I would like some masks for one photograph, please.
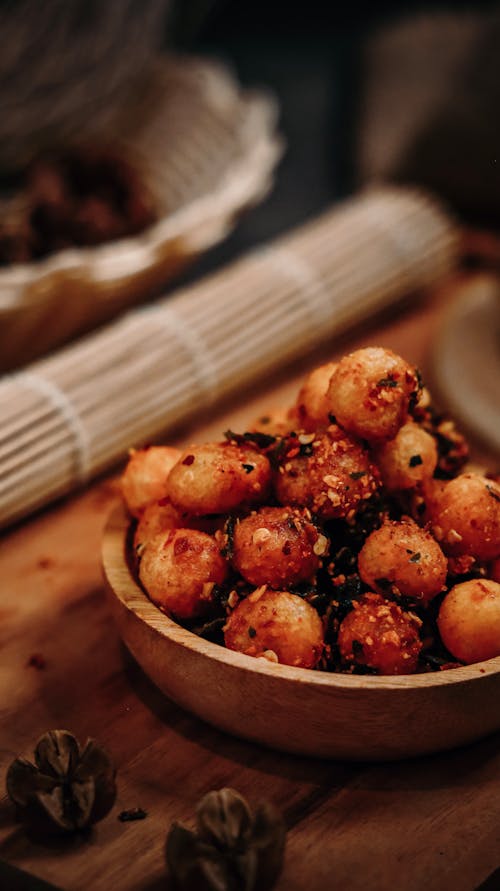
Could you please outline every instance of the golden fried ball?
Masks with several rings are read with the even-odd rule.
[[[338,636],[338,645],[342,659],[347,664],[368,666],[383,675],[396,675],[411,674],[415,672],[422,643],[419,635],[420,621],[417,617],[405,612],[396,604],[376,594],[370,593],[365,595],[347,615],[340,625]]]
[[[331,377],[337,366],[336,362],[328,362],[313,370],[305,380],[299,392],[296,405],[297,416],[302,430],[311,431],[327,427],[329,423],[329,401],[327,397],[327,393]]]
[[[154,502],[148,505],[144,510],[138,522],[134,537],[134,547],[139,555],[143,550],[146,544],[159,534],[182,526],[182,518],[180,514],[166,498],[158,502]]]
[[[358,568],[361,577],[366,584],[381,594],[388,590],[416,600],[429,601],[444,589],[447,573],[447,560],[439,545],[429,533],[423,530],[413,521],[408,518],[401,521],[386,521],[383,525],[368,536],[358,556]]]
[[[315,436],[311,446],[311,454],[307,457],[291,457],[285,456],[274,478],[275,491],[278,501],[284,505],[305,506],[322,519],[347,517],[356,511],[362,502],[371,497],[378,487],[378,472],[366,450],[336,425],[331,425],[326,431]]]
[[[416,423],[409,421],[400,428],[395,437],[379,446],[375,452],[375,458],[382,476],[383,483],[388,491],[393,492],[415,488],[425,480],[431,478],[437,465],[438,457],[437,446],[434,438]]]
[[[247,581],[256,586],[267,585],[276,589],[284,588],[312,578],[319,568],[321,555],[326,554],[328,541],[311,522],[307,512],[287,507],[264,507],[238,522],[234,530],[233,543],[233,565]]]
[[[239,603],[229,617],[224,629],[225,643],[228,648],[255,657],[264,656],[272,661],[303,668],[314,668],[321,657],[323,650],[323,630],[321,620],[315,609],[299,596],[286,591],[275,591],[261,587]]]
[[[152,446],[137,450],[131,450],[129,460],[121,478],[121,486],[122,494],[129,512],[135,517],[139,517],[147,505],[154,501],[158,501],[167,495],[167,479],[171,470],[178,460],[181,454],[180,449],[164,446]]]
[[[466,554],[471,555],[480,560],[493,560],[500,555],[500,488],[499,484],[476,473],[464,473],[434,491],[428,505],[432,532],[446,553],[455,556]]]
[[[169,476],[168,494],[172,502],[177,509],[189,515],[198,516],[227,513],[243,506],[262,503],[269,493],[271,477],[271,468],[267,458],[252,448],[228,442],[226,443],[210,443],[192,446],[183,453]]]
[[[443,643],[455,658],[468,664],[500,656],[500,583],[491,580],[481,579],[474,579],[459,584],[452,588],[443,600],[438,617],[438,627]]]
[[[212,603],[213,586],[224,583],[228,569],[227,563],[222,557],[214,538],[201,531],[189,529],[175,529],[160,534],[146,545],[139,567],[139,577],[151,600],[162,610],[175,618],[183,620],[190,619],[205,613]]]
[[[356,436],[374,443],[393,438],[407,419],[410,399],[418,394],[419,386],[416,370],[404,360],[389,350],[377,346],[358,350],[342,358],[332,376],[327,395],[329,411],[346,431]]]

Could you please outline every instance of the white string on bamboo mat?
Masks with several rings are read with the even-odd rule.
[[[138,317],[147,318],[157,324],[159,328],[165,329],[176,338],[178,342],[186,351],[191,361],[193,370],[203,396],[203,400],[209,404],[213,403],[217,396],[219,387],[219,379],[213,358],[203,339],[195,329],[187,324],[175,311],[172,306],[166,306],[164,304],[160,307],[154,306],[146,306],[135,312]]]
[[[70,429],[73,438],[75,458],[75,472],[76,480],[80,485],[88,481],[92,469],[90,453],[90,444],[87,431],[81,418],[69,397],[57,384],[34,372],[22,371],[11,376],[12,382],[28,388],[40,394],[47,399],[62,416]]]
[[[280,276],[297,286],[300,294],[305,298],[307,307],[314,317],[314,324],[310,325],[312,338],[315,338],[331,315],[331,308],[332,296],[324,281],[314,268],[289,247],[279,246],[272,246],[258,250],[258,256],[270,264]]]

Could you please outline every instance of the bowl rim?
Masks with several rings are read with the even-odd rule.
[[[111,511],[104,528],[101,551],[102,566],[109,588],[121,605],[160,635],[198,655],[245,672],[266,676],[317,688],[384,691],[392,689],[424,689],[448,686],[458,686],[500,673],[500,656],[463,667],[419,674],[392,676],[356,675],[319,671],[272,663],[264,658],[257,658],[233,651],[199,636],[180,625],[164,613],[151,601],[135,578],[127,559],[127,552],[131,520],[123,504],[119,504]]]

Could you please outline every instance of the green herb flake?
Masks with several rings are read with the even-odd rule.
[[[248,631],[248,635],[250,638],[254,638],[256,635],[257,634],[256,629],[251,626],[249,626]]]
[[[391,378],[383,378],[378,381],[376,386],[379,387],[385,387],[396,388],[398,385],[398,381]]]
[[[421,559],[421,553],[419,552],[415,552],[409,560],[410,563],[419,563]]]
[[[242,463],[242,466],[247,474],[251,473],[255,468],[255,466],[251,464],[246,463]]]
[[[364,477],[367,473],[367,471],[356,471],[358,472],[353,472],[349,474],[350,478],[354,480],[358,480]]]
[[[412,468],[423,464],[423,460],[421,456],[418,454],[414,454],[416,455],[411,456],[409,462],[409,467],[411,467]]]

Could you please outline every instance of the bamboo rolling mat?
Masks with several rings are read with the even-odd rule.
[[[124,457],[128,447],[149,441],[199,410],[309,350],[317,344],[411,292],[435,282],[453,267],[458,255],[459,230],[432,199],[416,191],[387,188],[362,194],[263,248],[254,251],[206,279],[144,309],[134,311],[100,331],[0,382],[0,525],[5,525],[79,486]]]

